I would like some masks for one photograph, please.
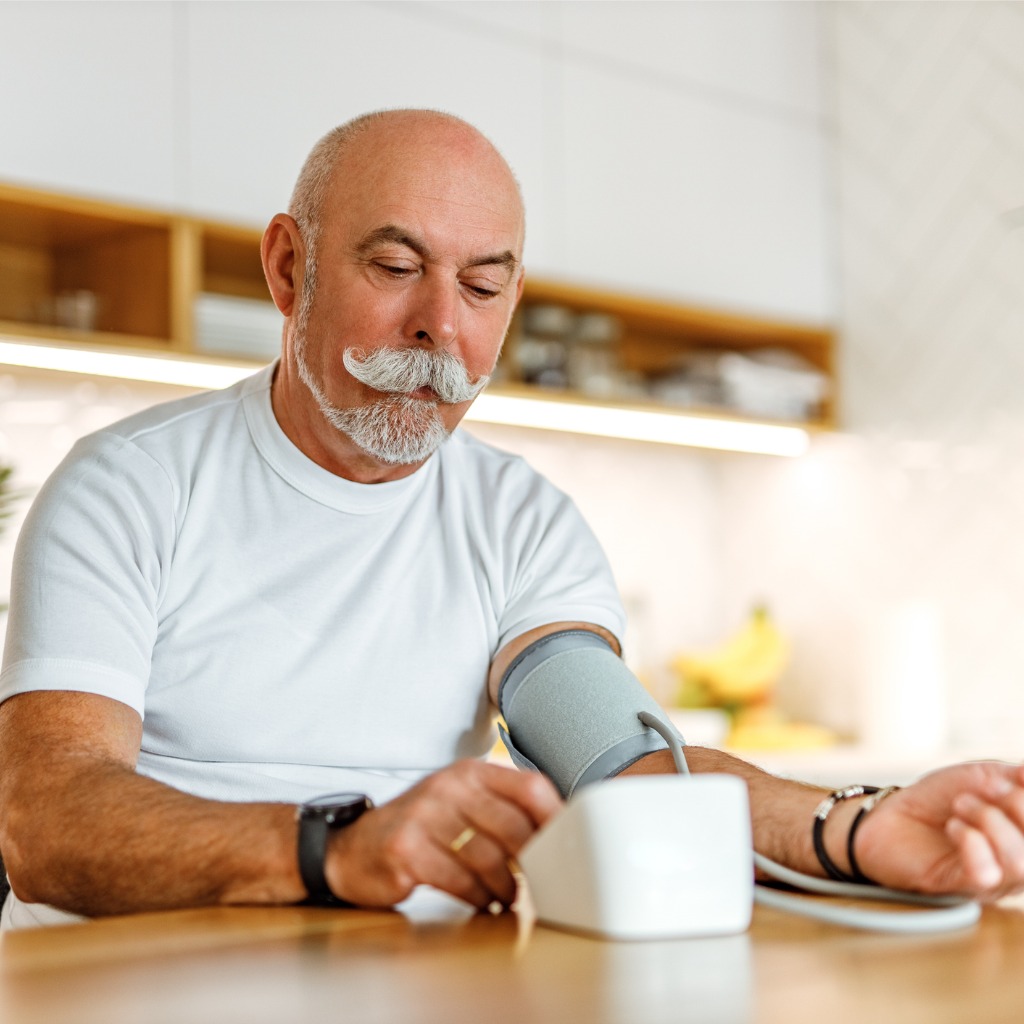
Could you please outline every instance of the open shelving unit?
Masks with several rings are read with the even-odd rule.
[[[193,304],[202,291],[270,301],[259,260],[260,231],[247,228],[0,184],[0,332],[7,335],[107,346],[118,345],[167,352],[194,353]]]
[[[830,384],[829,395],[803,425],[818,430],[835,426],[835,337],[832,330],[777,320],[765,319],[732,313],[528,277],[518,319],[530,306],[559,306],[581,315],[597,313],[616,319],[622,333],[615,345],[617,363],[623,370],[650,377],[672,369],[687,352],[720,350],[748,354],[765,349],[780,350],[796,355],[825,376]],[[686,411],[723,415],[723,409],[690,409]],[[521,327],[514,323],[511,340],[513,347]]]
[[[0,335],[8,341],[45,342],[87,349],[129,349],[144,353],[208,357],[217,354],[196,345],[195,312],[198,297],[204,294],[271,302],[259,261],[260,230],[172,213],[0,184]],[[618,366],[635,377],[656,375],[678,364],[680,357],[691,350],[747,352],[769,348],[794,353],[826,376],[831,394],[800,426],[813,431],[835,425],[834,335],[830,330],[706,309],[529,277],[505,353],[501,382],[488,390],[577,405],[591,401],[586,395],[531,386],[516,375],[512,354],[521,338],[524,317],[532,307],[559,307],[574,315],[600,315],[614,319],[618,330],[613,353]],[[669,407],[633,397],[628,404],[683,415],[713,416],[747,422],[758,418],[731,414],[725,409]]]

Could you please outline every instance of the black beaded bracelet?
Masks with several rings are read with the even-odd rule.
[[[847,845],[847,853],[853,880],[858,883],[868,885],[878,885],[872,879],[865,875],[860,868],[855,855],[855,837],[858,829],[866,816],[884,799],[902,787],[896,786],[890,786],[870,794],[858,811],[852,823],[848,834]]]
[[[829,878],[836,881],[851,883],[857,882],[858,878],[841,870],[827,853],[823,838],[823,831],[826,820],[837,803],[864,795],[873,795],[881,792],[878,787],[859,785],[853,785],[833,792],[819,804],[815,811],[812,832],[813,847],[819,862]]]

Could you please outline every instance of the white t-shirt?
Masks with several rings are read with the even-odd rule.
[[[122,701],[144,717],[138,772],[195,795],[223,800],[300,802],[318,794],[358,789],[381,803],[456,758],[485,755],[494,740],[485,680],[493,657],[505,643],[536,626],[558,621],[588,621],[622,636],[624,618],[607,560],[571,501],[519,459],[458,432],[421,469],[399,481],[365,486],[338,477],[313,463],[282,433],[270,406],[270,367],[231,388],[158,406],[81,440],[42,489],[18,538],[0,698],[35,690],[89,691]]]

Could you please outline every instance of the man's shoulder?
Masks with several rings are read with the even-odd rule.
[[[569,500],[565,493],[520,455],[499,448],[474,436],[463,429],[457,429],[443,449],[445,463],[474,494],[514,509],[523,506],[535,506],[539,509],[550,509],[564,505]]]
[[[218,420],[228,420],[240,409],[245,396],[260,385],[261,373],[222,390],[203,392],[156,404],[115,422],[97,432],[97,436],[118,437],[126,441],[144,445],[147,438],[157,441],[164,436],[178,437],[190,433],[204,433]]]
[[[482,440],[460,428],[453,433],[448,443],[441,449],[444,459],[462,472],[495,481],[506,478],[544,480],[543,476],[529,464],[523,456],[502,449]]]
[[[154,475],[165,480],[185,480],[190,478],[196,463],[208,455],[223,459],[231,455],[227,448],[235,447],[247,437],[242,408],[246,395],[260,387],[262,373],[219,391],[204,392],[157,404],[123,418],[79,439],[52,476],[59,480],[117,477],[145,481]]]

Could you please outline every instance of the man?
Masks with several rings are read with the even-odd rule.
[[[460,119],[426,111],[392,111],[358,119],[322,139],[303,168],[288,214],[274,217],[263,238],[264,272],[285,324],[280,363],[236,387],[145,412],[81,442],[43,490],[19,539],[0,706],[0,845],[14,892],[3,909],[6,926],[141,910],[218,903],[299,902],[312,893],[367,906],[391,906],[425,883],[481,907],[515,895],[508,861],[561,804],[546,778],[482,763],[500,682],[516,658],[540,638],[571,629],[617,648],[624,621],[604,557],[569,501],[520,462],[457,433],[445,444],[493,368],[522,287],[523,211],[516,180],[491,144]],[[931,892],[964,892],[991,899],[1024,885],[1024,776],[1018,766],[981,764],[949,768],[887,798],[863,820],[855,848],[860,869],[879,883]],[[756,846],[795,868],[821,873],[810,826],[821,792],[771,777],[717,751],[693,749],[691,769],[739,773],[749,784]],[[296,805],[345,789],[370,795],[377,807],[350,800],[312,853],[302,845],[316,809],[296,814]],[[837,804],[822,835],[827,857],[848,872],[846,837],[860,800]],[[658,750],[615,769],[633,772],[672,771],[668,752]]]

